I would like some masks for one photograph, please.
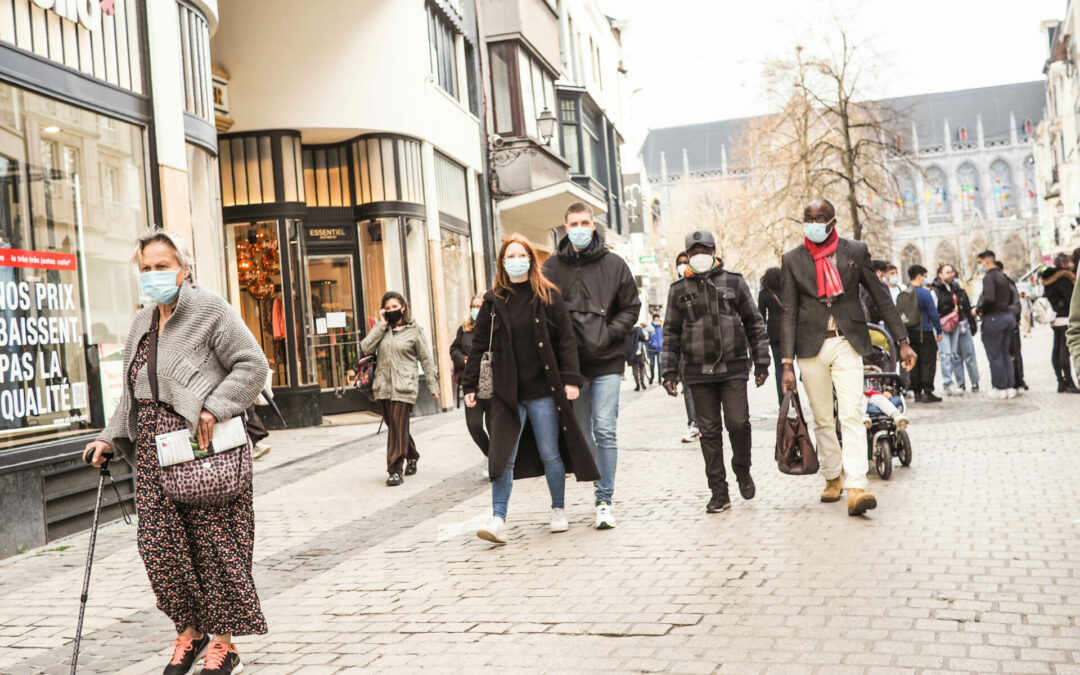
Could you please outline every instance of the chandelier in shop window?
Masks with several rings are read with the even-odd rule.
[[[280,272],[280,264],[277,238],[267,229],[260,228],[249,231],[245,240],[237,241],[236,248],[238,279],[241,287],[257,301],[265,300],[273,294],[275,287],[272,277]]]

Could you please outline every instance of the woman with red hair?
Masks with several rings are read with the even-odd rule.
[[[577,397],[581,379],[575,339],[569,313],[558,289],[543,274],[530,242],[517,234],[505,239],[498,254],[495,284],[486,294],[476,322],[472,347],[462,380],[467,407],[476,406],[481,362],[486,351],[491,351],[493,390],[489,413],[490,442],[488,459],[493,499],[493,519],[476,533],[480,538],[499,544],[505,544],[507,508],[514,478],[546,477],[552,500],[551,532],[564,532],[569,526],[564,509],[565,475],[572,471],[581,482],[599,479],[599,473],[569,402]]]

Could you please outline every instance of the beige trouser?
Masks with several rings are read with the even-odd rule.
[[[797,360],[803,383],[814,420],[814,429],[821,470],[826,479],[836,479],[844,470],[845,476],[845,487],[865,490],[868,486],[867,475],[868,467],[866,433],[862,420],[865,408],[862,358],[844,337],[826,338],[820,352],[815,357]],[[833,392],[835,388],[838,415],[844,441],[843,450],[837,436],[833,410]]]

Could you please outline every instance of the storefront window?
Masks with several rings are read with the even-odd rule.
[[[468,315],[471,298],[474,294],[473,265],[469,236],[444,228],[441,232],[442,271],[443,275],[442,288],[447,310],[447,335],[454,336],[457,329]]]
[[[194,253],[196,260],[196,278],[198,284],[223,295],[227,295],[222,262],[222,253],[224,249],[224,232],[221,223],[221,204],[218,181],[217,158],[196,145],[186,143],[189,193],[190,198]]]
[[[147,226],[146,174],[142,129],[0,83],[0,449],[66,436],[104,425],[122,395],[122,343],[139,302],[137,278],[130,261],[135,239]]]
[[[424,220],[416,218],[406,218],[405,225],[407,254],[408,290],[404,293],[410,305],[413,317],[423,329],[429,342],[433,339],[433,327],[430,283],[429,281],[428,240],[426,233],[426,224]]]
[[[379,315],[380,304],[383,294],[389,290],[395,290],[406,295],[403,271],[403,261],[400,234],[400,219],[396,217],[368,220],[360,223],[361,237],[361,253],[363,277],[364,310],[367,331],[373,326]]]
[[[286,337],[287,333],[282,288],[279,239],[276,220],[235,224],[227,229],[227,260],[233,303],[239,305],[241,316],[263,349],[273,374],[273,386],[285,386],[289,385]]]
[[[354,278],[353,256],[349,254],[308,255],[307,260],[308,279],[310,286],[311,315],[314,358],[317,379],[322,389],[342,389],[350,384],[348,375],[359,359],[357,320],[355,311]]]

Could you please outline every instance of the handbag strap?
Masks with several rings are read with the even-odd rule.
[[[147,373],[154,403],[158,403],[158,381],[156,372],[159,331],[159,308],[155,306],[152,316],[150,329],[147,335],[148,339]]]
[[[491,319],[491,322],[489,326],[489,347],[487,351],[492,352],[493,342],[494,322],[496,314],[493,308],[490,315]]]
[[[797,388],[785,393],[780,409],[779,415],[782,420],[788,417],[791,404],[793,403],[798,417],[805,425],[805,420],[799,399]]]

